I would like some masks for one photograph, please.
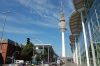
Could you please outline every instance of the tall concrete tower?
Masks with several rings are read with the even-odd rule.
[[[60,20],[59,24],[60,30],[62,33],[62,58],[65,58],[66,57],[65,44],[64,34],[66,30],[66,24],[64,14],[62,4],[61,2],[61,9],[60,16]]]

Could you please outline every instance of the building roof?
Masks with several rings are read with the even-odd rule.
[[[84,0],[73,0],[73,3],[76,10],[80,9],[84,7]]]
[[[8,43],[8,39],[2,39],[1,41],[0,39],[0,43]]]
[[[79,35],[81,31],[82,27],[81,22],[81,17],[79,12],[75,11],[74,11],[71,16],[70,19],[70,25],[71,33],[75,35]]]
[[[83,7],[87,7],[90,8],[93,3],[94,0],[73,0],[73,2],[75,10],[81,10],[85,8]]]
[[[19,46],[20,47],[18,43],[12,40],[8,39],[2,39],[4,40],[0,40],[0,43],[7,44],[11,44],[17,46]]]
[[[53,46],[50,44],[33,44],[36,46]]]
[[[58,57],[58,56],[55,52],[51,44],[35,44],[34,46],[42,47],[47,48],[49,47],[50,49],[54,54],[54,55]]]
[[[75,36],[74,35],[70,35],[70,41],[72,43],[70,43],[72,47],[75,43]]]

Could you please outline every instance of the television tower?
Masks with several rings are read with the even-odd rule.
[[[66,30],[66,25],[65,18],[63,10],[62,1],[61,3],[61,9],[60,16],[60,20],[59,24],[60,30],[62,33],[62,58],[66,58],[66,52],[65,49],[66,51],[65,46],[65,41],[64,36],[65,38],[64,34]]]

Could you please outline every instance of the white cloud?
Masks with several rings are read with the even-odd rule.
[[[15,0],[17,1],[21,4],[28,8],[36,13],[40,15],[43,14],[41,15],[48,14],[51,9],[55,8],[56,7],[47,0]]]
[[[60,14],[59,16],[59,11],[58,6],[56,6],[49,2],[49,0],[16,0],[17,2],[21,4],[25,7],[29,8],[32,12],[33,14],[31,15],[34,15],[34,13],[39,15],[39,16],[45,20],[42,21],[38,19],[37,21],[34,17],[36,16],[33,17],[29,16],[28,16],[25,14],[14,13],[14,15],[9,15],[7,18],[8,21],[11,22],[18,24],[24,25],[29,24],[36,25],[41,27],[58,28],[58,24],[59,18]],[[5,19],[1,17],[1,16],[5,16],[0,14],[0,17],[0,18]],[[58,9],[55,11],[53,11],[53,9]],[[68,3],[70,3],[70,0],[68,0]]]
[[[49,20],[46,22],[40,22],[38,21],[37,25],[41,26],[54,28],[55,26],[58,22],[58,15],[57,17],[58,12],[54,12],[53,9],[57,9],[58,11],[58,8],[56,6],[49,2],[49,0],[17,0],[19,3],[26,7],[30,9],[32,14],[37,14],[42,18],[45,20]],[[56,27],[57,29],[57,26]]]
[[[21,28],[12,26],[6,26],[4,32],[10,33],[21,34],[38,34],[43,33],[38,31],[25,28]],[[2,28],[0,28],[0,32],[2,32]]]
[[[1,14],[0,15],[0,19],[4,19],[2,20],[6,19],[7,20],[7,22],[11,22],[19,24],[22,24],[33,23],[29,21],[33,21],[34,20],[30,17],[25,16],[25,15],[18,14],[10,15],[6,16],[6,18],[5,17],[5,15]]]
[[[5,31],[5,32],[10,33],[23,34],[36,34],[43,33],[41,31],[33,29],[33,30],[30,29],[26,27],[18,27],[19,25],[32,24],[37,24],[35,23],[36,21],[34,23],[34,19],[33,21],[32,18],[27,17],[23,15],[18,15],[18,14],[15,16],[10,16],[10,15],[5,18],[5,15],[1,14],[0,15],[0,32],[1,32],[3,27],[4,21],[6,18]],[[12,23],[15,24],[13,25],[10,24]],[[18,24],[16,28],[16,26],[13,26],[16,25],[17,24]],[[18,18],[18,16],[19,16],[19,17]]]
[[[44,19],[48,22],[42,22],[44,21],[37,20],[29,16],[24,15],[20,14],[13,14],[15,15],[10,15],[6,17],[6,19],[8,23],[12,23],[20,25],[25,25],[29,24],[30,26],[30,24],[35,25],[42,27],[56,28],[58,26],[55,26],[57,22],[56,20],[58,20],[54,18],[54,17],[46,15],[44,16],[48,19]],[[5,15],[1,14],[0,15],[0,20],[2,20],[4,21],[5,17]],[[0,22],[1,24],[1,21]]]
[[[41,25],[45,27],[56,28],[58,27],[58,25],[47,23],[39,23],[39,25]]]
[[[7,16],[6,20],[8,21],[5,23],[9,24],[7,23],[12,23],[22,25],[28,24],[32,24],[34,25],[32,26],[37,25],[41,27],[48,27],[52,28],[50,27],[54,28],[56,27],[52,24],[48,22],[44,23],[44,22],[37,21],[33,19],[30,17],[25,16],[25,15],[18,14],[14,16]],[[17,25],[17,27],[13,25],[6,25],[5,30],[5,32],[9,33],[22,34],[39,34],[43,32],[39,30],[35,30],[35,27],[33,30],[29,29],[26,27],[18,27]],[[1,20],[3,20],[4,22],[5,17],[4,19],[4,15],[0,14],[0,33],[2,31],[3,23]],[[19,16],[21,17],[16,17]]]

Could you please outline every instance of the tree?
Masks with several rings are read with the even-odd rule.
[[[26,61],[28,60],[29,62],[32,58],[33,54],[33,50],[34,44],[33,46],[32,41],[31,43],[29,38],[27,38],[27,43],[23,48],[21,52],[22,59]]]

